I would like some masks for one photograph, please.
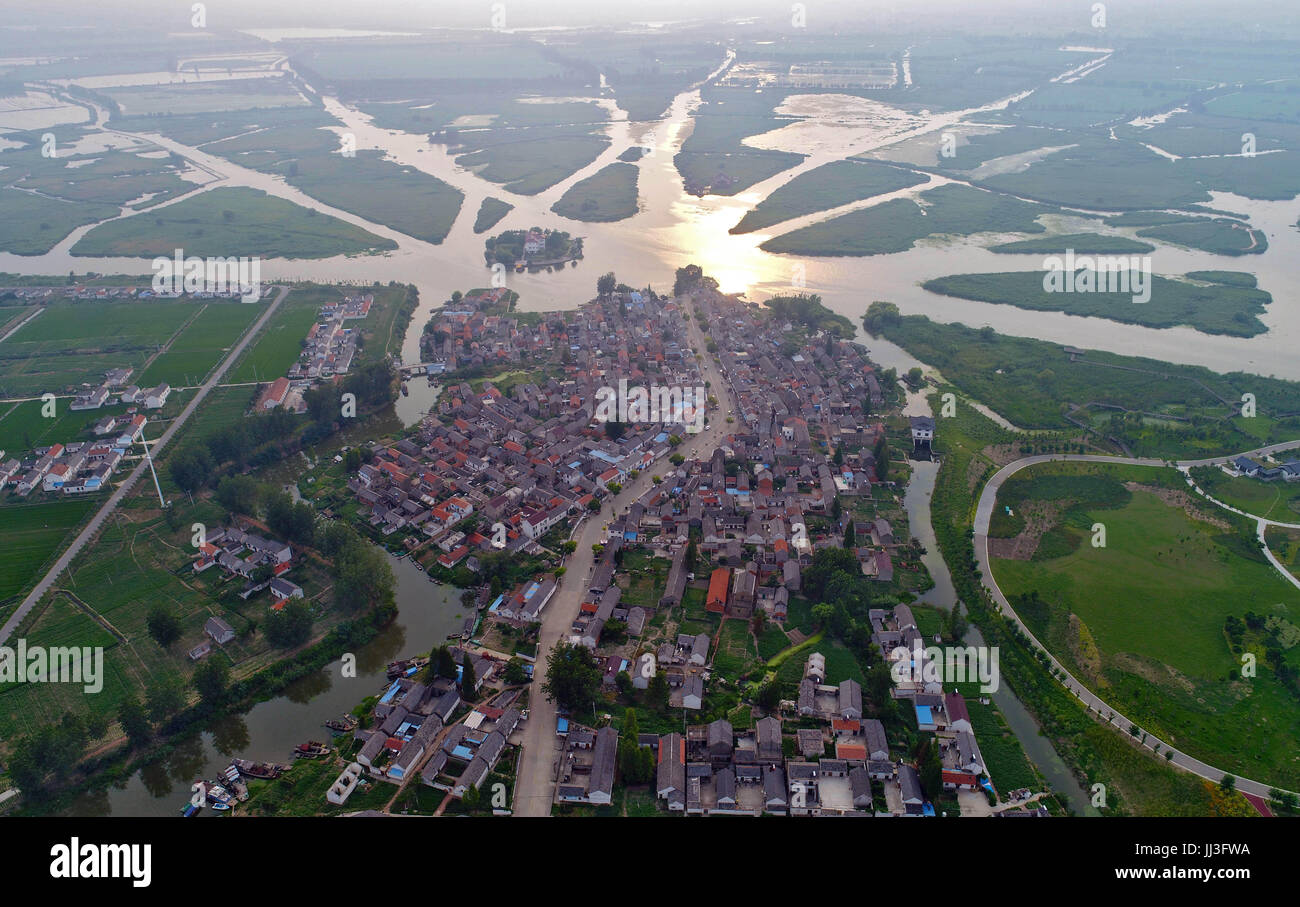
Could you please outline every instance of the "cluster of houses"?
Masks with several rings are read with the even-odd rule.
[[[201,573],[215,566],[228,577],[240,577],[247,582],[240,596],[246,600],[255,594],[269,588],[274,601],[273,608],[279,611],[289,599],[304,597],[304,590],[285,575],[292,569],[293,550],[289,543],[271,539],[234,526],[214,528],[208,532],[192,564],[193,572]]]
[[[449,338],[436,344],[458,368],[489,361],[517,362],[524,358],[564,371],[561,376],[517,384],[507,394],[488,381],[476,390],[470,383],[450,384],[443,389],[436,411],[413,437],[371,450],[372,458],[349,483],[372,526],[382,534],[406,533],[412,546],[427,542],[440,548],[439,565],[451,569],[464,562],[474,570],[478,553],[499,549],[539,554],[543,537],[629,479],[671,453],[673,435],[685,436],[686,426],[680,423],[627,423],[616,437],[597,414],[598,392],[622,379],[662,385],[699,385],[698,369],[685,339],[681,315],[674,304],[640,296],[616,297],[587,305],[575,312],[552,313],[523,339],[513,318],[494,316],[468,319],[462,327],[477,339]],[[466,342],[475,350],[471,357],[460,355]],[[545,605],[545,597],[528,596],[528,601]],[[472,517],[474,526],[463,531],[459,527]],[[432,324],[445,324],[445,311]],[[536,619],[536,607],[524,619]]]
[[[373,303],[373,295],[347,296],[323,306],[308,332],[298,361],[290,368],[288,379],[318,379],[347,374],[356,355],[359,333],[355,328],[348,326],[348,322],[367,318]]]
[[[637,744],[654,749],[657,767],[655,793],[668,811],[697,815],[886,816],[914,817],[935,815],[915,764],[893,754],[883,722],[864,716],[862,686],[850,678],[827,685],[825,656],[815,651],[807,659],[796,702],[781,703],[795,726],[786,729],[780,716],[770,715],[758,720],[752,730],[736,731],[726,718],[665,735],[641,734]],[[920,717],[924,708],[924,722],[919,729],[933,733],[942,759],[941,780],[944,791],[976,791],[984,785],[985,766],[972,730],[965,699],[956,693],[895,690],[897,697],[912,699]],[[888,633],[904,634],[895,627],[907,620],[907,609],[900,605],[903,615],[873,614],[873,619],[889,623]]]
[[[363,775],[398,785],[414,781],[463,797],[471,788],[483,791],[488,774],[498,767],[525,715],[516,705],[517,691],[505,692],[492,704],[480,704],[462,709],[465,679],[463,663],[468,658],[473,670],[475,695],[497,675],[498,662],[456,647],[451,653],[457,667],[457,677],[421,678],[414,667],[392,680],[374,706],[371,726],[353,732],[361,745],[355,759],[326,794],[329,802],[342,805]]]
[[[126,384],[134,369],[123,367],[109,370],[100,384],[92,388],[86,388],[74,396],[69,406],[71,411],[83,411],[99,409],[106,405],[113,404],[137,405],[148,410],[161,409],[166,403],[173,389],[165,382],[149,388]]]
[[[98,440],[61,443],[34,449],[21,459],[15,457],[4,459],[4,453],[0,452],[0,487],[12,487],[18,497],[25,497],[38,489],[50,493],[81,494],[98,491],[106,486],[132,444],[139,439],[147,420],[143,414],[133,414],[121,421],[114,417],[105,431],[102,422],[96,425],[96,434],[105,436]]]
[[[347,322],[366,319],[373,304],[373,294],[347,296],[323,305],[307,334],[299,358],[290,368],[287,375],[275,379],[263,388],[254,405],[254,412],[264,413],[281,407],[297,413],[307,411],[303,395],[315,382],[345,375],[350,371],[358,350],[360,332]]]
[[[1279,463],[1255,457],[1239,456],[1232,459],[1225,469],[1234,475],[1251,477],[1266,481],[1275,481],[1280,480],[1288,482],[1300,481],[1300,459],[1293,459]]]

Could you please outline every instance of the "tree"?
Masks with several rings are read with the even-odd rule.
[[[477,808],[480,802],[480,791],[476,785],[471,785],[465,792],[462,797],[462,804],[468,809],[472,810]]]
[[[229,676],[229,670],[225,661],[221,657],[213,656],[204,660],[195,671],[192,678],[192,683],[204,703],[210,704],[218,702],[226,695]]]
[[[876,443],[873,452],[875,463],[876,480],[882,482],[886,480],[888,470],[889,452],[888,444],[885,436],[882,434]]]
[[[849,549],[856,549],[856,538],[855,521],[849,518],[845,530],[843,544],[842,548]]]
[[[169,472],[174,482],[182,491],[191,494],[203,487],[212,473],[214,465],[207,449],[192,444],[177,452],[172,458],[169,464]]]
[[[467,650],[463,655],[461,681],[461,696],[467,701],[473,701],[476,697],[477,680],[472,657]]]
[[[146,619],[146,625],[149,633],[159,646],[166,648],[176,641],[182,634],[182,629],[179,621],[175,615],[160,603],[154,605],[150,610]]]
[[[313,622],[309,606],[302,598],[290,598],[284,607],[278,610],[272,609],[267,615],[264,626],[264,630],[268,640],[274,645],[280,648],[291,648],[302,644],[310,638]]]
[[[156,723],[160,723],[181,710],[185,704],[185,697],[182,689],[176,682],[164,680],[152,686],[147,693],[145,707],[149,718]]]
[[[122,702],[118,711],[118,719],[130,743],[134,747],[142,746],[151,739],[151,729],[149,721],[144,709],[135,697],[130,697]]]
[[[600,276],[597,281],[597,292],[599,297],[603,299],[608,297],[617,289],[617,279],[615,273],[611,271]]]
[[[457,673],[454,658],[447,646],[443,645],[437,648],[431,663],[436,664],[436,670],[439,676],[448,679],[454,679]]]
[[[510,685],[519,685],[527,683],[528,679],[521,659],[516,657],[510,659],[507,663],[503,676],[506,683]]]
[[[763,685],[759,690],[756,696],[755,703],[766,712],[771,713],[776,712],[779,707],[780,701],[780,688],[775,680],[773,682]]]
[[[662,712],[667,710],[669,705],[669,690],[666,676],[661,672],[656,672],[649,681],[647,689],[647,701],[650,706]]]
[[[546,696],[562,707],[573,708],[593,703],[600,689],[601,672],[591,651],[582,645],[561,642],[554,647],[548,658],[547,676],[542,688]]]

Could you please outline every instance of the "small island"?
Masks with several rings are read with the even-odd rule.
[[[498,263],[511,267],[516,271],[562,268],[568,261],[575,263],[583,257],[583,241],[581,237],[573,237],[567,232],[534,227],[528,230],[512,230],[487,238],[485,245],[485,263],[489,268]]]

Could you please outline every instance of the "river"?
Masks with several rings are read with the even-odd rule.
[[[680,93],[664,120],[651,124],[612,119],[606,128],[612,144],[594,162],[559,184],[534,196],[519,196],[460,167],[442,145],[430,145],[425,136],[377,128],[364,113],[328,96],[323,104],[361,149],[380,149],[391,159],[443,179],[466,194],[460,213],[444,243],[432,245],[318,201],[279,179],[160,136],[146,137],[217,177],[212,185],[252,187],[350,223],[398,243],[391,253],[310,260],[267,259],[262,265],[265,280],[404,281],[419,287],[422,301],[402,342],[401,357],[407,365],[419,362],[419,339],[429,315],[451,292],[488,284],[481,237],[471,229],[481,200],[491,195],[516,205],[498,229],[548,225],[584,237],[585,261],[554,272],[505,275],[525,312],[572,308],[592,296],[597,275],[613,270],[624,283],[666,290],[678,266],[697,263],[728,292],[743,292],[757,301],[782,292],[812,292],[861,330],[859,319],[873,299],[890,299],[905,311],[1060,343],[1201,365],[1221,371],[1244,370],[1300,380],[1300,308],[1293,304],[1300,247],[1294,201],[1263,202],[1215,192],[1212,207],[1245,213],[1269,237],[1269,251],[1245,260],[1161,245],[1151,256],[1156,273],[1249,267],[1275,300],[1263,318],[1270,331],[1250,339],[1201,334],[1187,327],[1163,330],[936,296],[921,289],[922,281],[948,274],[1041,268],[1041,256],[996,255],[984,247],[1014,234],[924,240],[907,252],[860,258],[804,258],[769,254],[758,248],[774,231],[737,235],[727,232],[755,203],[813,166],[906,140],[938,147],[938,133],[971,112],[900,116],[894,111],[866,111],[852,98],[821,97],[817,103],[822,122],[783,128],[750,140],[755,146],[810,152],[807,161],[732,197],[686,194],[672,159],[692,130],[699,89]],[[386,661],[426,650],[459,626],[457,590],[434,586],[407,561],[395,563],[400,613],[395,625],[359,654],[360,683],[345,682],[334,665],[241,716],[225,719],[117,788],[85,795],[72,810],[77,815],[172,815],[179,810],[195,777],[210,777],[234,756],[283,762],[294,744],[326,733],[319,722],[349,709],[380,686]],[[634,145],[650,152],[638,161],[640,210],[624,221],[589,225],[553,214],[549,208],[571,184],[598,171]],[[76,272],[149,273],[150,259],[73,257],[68,250],[94,226],[88,224],[39,257],[0,254],[0,271],[57,275]],[[1033,762],[1079,813],[1089,811],[1083,792],[1014,695],[1004,687],[994,697]],[[918,463],[905,500],[913,531],[928,551],[925,562],[937,584],[923,600],[950,609],[955,601],[950,577],[935,545],[928,504],[936,467]],[[403,423],[414,424],[436,401],[437,387],[416,376],[396,405]],[[872,359],[902,372],[919,362],[891,343],[870,340]],[[1099,230],[1081,217],[1049,215],[1043,221],[1060,232]],[[837,212],[865,207],[951,181],[933,176],[926,185],[841,207]],[[780,232],[825,218],[818,213],[780,225]],[[975,629],[967,639],[982,644]]]
[[[193,780],[213,778],[236,757],[269,762],[290,762],[291,748],[308,740],[329,740],[330,732],[321,725],[324,720],[351,711],[363,698],[380,692],[386,681],[386,666],[390,661],[423,653],[444,642],[448,634],[460,630],[464,614],[459,588],[434,584],[408,559],[390,559],[397,582],[398,617],[377,638],[356,652],[356,678],[341,678],[341,660],[290,685],[280,695],[258,704],[244,714],[223,717],[200,734],[185,740],[168,756],[137,771],[123,786],[91,791],[79,797],[66,814],[78,816],[177,816],[187,800]],[[199,816],[215,816],[216,812],[204,809]]]
[[[1100,816],[1076,778],[1041,730],[1037,722],[1006,684],[999,684],[998,689],[990,695],[1031,762],[1077,815]],[[923,603],[949,612],[958,602],[950,572],[939,550],[932,521],[931,501],[940,465],[933,461],[911,461],[912,473],[904,498],[911,534],[926,549],[922,559],[936,585],[918,598]],[[931,410],[925,393],[909,393],[904,412],[908,415],[931,415]],[[983,648],[985,642],[978,628],[971,624],[964,638],[965,645]]]
[[[807,160],[734,196],[697,197],[686,193],[672,159],[693,128],[692,114],[700,102],[698,88],[679,94],[663,121],[642,124],[614,118],[605,127],[612,143],[594,162],[558,184],[534,196],[517,195],[455,164],[454,156],[422,135],[377,128],[364,113],[329,96],[322,103],[339,122],[336,132],[352,134],[358,150],[378,149],[395,161],[440,178],[466,194],[460,213],[445,241],[435,246],[321,203],[283,181],[154,134],[147,138],[221,177],[214,185],[252,187],[341,219],[398,243],[389,253],[308,260],[266,259],[261,267],[267,280],[303,278],[321,281],[404,281],[420,287],[422,303],[401,348],[406,363],[418,362],[418,340],[428,313],[454,290],[486,285],[492,273],[484,266],[482,237],[471,230],[481,200],[492,195],[516,206],[498,228],[550,226],[584,236],[587,258],[576,267],[532,274],[505,274],[508,285],[521,294],[520,310],[539,311],[570,308],[593,295],[596,276],[610,269],[629,285],[668,288],[676,268],[692,261],[718,280],[725,292],[744,292],[753,300],[795,291],[819,293],[827,305],[857,323],[871,301],[887,298],[905,311],[1050,341],[1205,366],[1220,371],[1246,370],[1300,380],[1300,308],[1293,304],[1300,244],[1295,201],[1256,201],[1216,191],[1208,205],[1244,214],[1268,236],[1268,251],[1241,259],[1160,244],[1151,257],[1155,273],[1180,274],[1191,270],[1250,269],[1275,300],[1262,318],[1269,332],[1250,338],[1207,335],[1188,328],[1158,329],[938,296],[920,288],[925,280],[955,273],[1041,269],[1041,255],[997,255],[984,247],[1017,234],[927,239],[906,252],[858,258],[806,258],[765,253],[758,246],[775,233],[824,219],[826,214],[807,215],[766,231],[734,236],[727,231],[757,202],[813,166],[902,142],[938,148],[938,133],[975,111],[906,116],[880,114],[875,124],[854,98],[823,95],[818,101],[819,122],[788,126],[750,139],[755,146],[810,152]],[[638,162],[640,210],[631,218],[611,223],[581,223],[550,212],[550,207],[569,186],[604,167],[633,145],[651,151]],[[52,274],[91,270],[113,273],[148,273],[149,259],[72,257],[69,250],[92,226],[80,228],[42,257],[0,254],[0,271]],[[1134,235],[1070,214],[1043,216],[1044,224],[1062,232],[1096,230]],[[929,184],[847,205],[835,211],[854,210],[953,181],[931,176]]]

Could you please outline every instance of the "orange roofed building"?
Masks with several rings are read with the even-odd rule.
[[[729,568],[721,567],[714,570],[711,575],[706,600],[706,611],[717,613],[725,613],[730,584],[731,572]]]

